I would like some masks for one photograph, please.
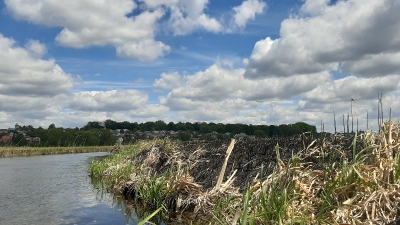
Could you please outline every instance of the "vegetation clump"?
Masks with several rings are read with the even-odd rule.
[[[234,165],[230,165],[230,160],[235,159],[234,152],[244,150],[236,148],[240,145],[233,140],[221,158],[218,177],[210,177],[216,181],[209,187],[201,186],[201,180],[196,180],[194,171],[197,164],[208,163],[210,152],[201,148],[186,153],[180,149],[179,143],[162,140],[140,142],[100,162],[93,162],[91,173],[92,177],[102,178],[108,187],[127,196],[131,196],[135,201],[153,210],[162,208],[166,218],[179,224],[191,224],[183,219],[188,219],[193,222],[202,220],[201,224],[338,224],[387,224],[397,220],[400,196],[400,125],[390,121],[382,125],[382,130],[378,133],[366,132],[350,136],[338,134],[320,138],[310,142],[304,141],[301,150],[293,149],[289,158],[287,150],[277,145],[269,151],[276,158],[258,169],[258,174],[249,183],[235,183],[236,175],[247,171],[238,171]]]

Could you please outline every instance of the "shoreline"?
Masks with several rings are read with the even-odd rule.
[[[186,224],[197,221],[214,224],[248,224],[318,224],[385,224],[395,221],[398,217],[396,209],[400,209],[398,202],[400,197],[400,126],[389,122],[384,125],[381,133],[366,132],[359,135],[348,136],[339,134],[316,139],[299,136],[292,138],[274,138],[255,140],[243,140],[228,142],[195,143],[187,142],[180,143],[163,140],[142,142],[128,147],[122,152],[106,157],[103,162],[93,162],[91,168],[91,177],[102,179],[107,189],[130,198],[151,212],[161,208],[163,217],[172,224]],[[182,220],[188,212],[190,216],[189,221]]]
[[[110,146],[93,146],[71,147],[9,147],[4,146],[0,147],[0,158],[16,157],[33,156],[45,155],[66,154],[85,153],[96,152],[105,152],[109,151],[114,147]]]

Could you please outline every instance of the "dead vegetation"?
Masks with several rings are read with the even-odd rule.
[[[125,155],[113,164],[109,162],[100,173],[105,180],[111,178],[117,180],[113,184],[114,190],[131,197],[149,207],[155,209],[162,207],[169,212],[165,214],[169,224],[189,224],[199,220],[201,224],[353,224],[388,224],[397,220],[400,197],[400,126],[396,123],[388,122],[382,125],[382,130],[378,133],[367,132],[352,136],[339,134],[315,140],[301,136],[295,138],[297,144],[287,143],[288,147],[276,140],[275,146],[266,148],[261,141],[248,144],[244,141],[232,141],[229,146],[225,142],[211,149],[196,147],[186,151],[176,143],[166,142],[155,144],[135,155]],[[115,176],[120,168],[129,168],[126,172],[129,176]],[[251,144],[260,147],[252,152],[248,152]],[[266,157],[262,159],[253,157],[259,157],[258,152]],[[200,180],[206,176],[212,182]],[[222,153],[221,147],[229,150]],[[206,164],[210,165],[207,171]]]

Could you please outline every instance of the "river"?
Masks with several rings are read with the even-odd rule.
[[[57,225],[66,224],[103,225],[137,224],[138,220],[136,216],[131,214],[127,215],[123,205],[116,204],[112,195],[107,193],[101,192],[92,186],[88,172],[91,162],[97,157],[104,156],[108,153],[85,153],[79,154],[41,156],[8,158],[0,158],[0,225],[13,225],[36,224]]]

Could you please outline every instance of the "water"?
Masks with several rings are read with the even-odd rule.
[[[57,155],[28,157],[6,158],[0,158],[0,224],[5,225],[42,224],[56,225],[67,224],[84,224],[103,225],[137,224],[138,219],[134,213],[128,213],[124,210],[125,206],[117,204],[111,194],[100,192],[93,187],[88,176],[88,172],[91,161],[96,157],[105,156],[107,153],[87,153],[83,154]]]

